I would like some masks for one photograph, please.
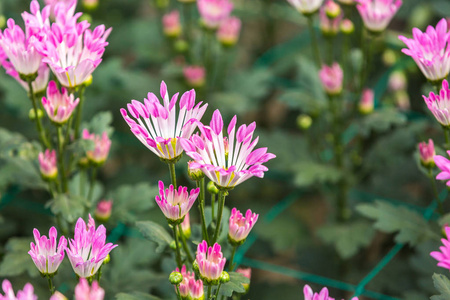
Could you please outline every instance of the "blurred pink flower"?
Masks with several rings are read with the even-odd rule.
[[[86,278],[80,278],[79,282],[75,288],[75,300],[103,300],[105,294],[104,290],[100,287],[97,281],[93,281],[91,286],[90,286]]]
[[[56,291],[50,298],[49,300],[68,300],[67,297],[66,297],[61,293],[58,291]]]
[[[193,66],[187,66],[183,68],[183,72],[185,79],[189,86],[196,88],[202,87],[205,83],[205,72],[206,74],[205,67],[192,65]]]
[[[327,94],[332,95],[336,95],[340,94],[342,90],[343,80],[344,75],[343,74],[343,70],[337,62],[334,62],[332,66],[323,65],[319,73],[319,77],[323,87]]]
[[[418,144],[419,151],[421,163],[425,166],[433,166],[434,164],[434,156],[436,155],[433,140],[429,139],[427,144],[426,142],[422,142]]]
[[[198,10],[200,14],[202,20],[205,26],[209,28],[214,29],[218,27],[222,22],[228,18],[233,8],[233,3],[228,0],[198,0],[197,3]]]
[[[159,181],[159,195],[156,196],[155,200],[158,205],[167,219],[171,222],[177,223],[181,223],[182,220],[189,211],[197,198],[200,191],[200,188],[192,189],[189,194],[187,187],[179,186],[177,191],[172,184],[165,190],[163,181]]]
[[[181,228],[185,237],[188,238],[191,236],[190,218],[189,213],[189,211],[185,216],[185,217],[182,223],[181,224]]]
[[[328,2],[327,0],[326,5],[325,5],[321,7],[319,13],[320,23],[320,27],[321,31],[324,36],[334,36],[338,33],[340,29],[340,25],[343,18],[343,14],[340,10],[340,8],[334,1],[330,0]],[[326,11],[327,9],[327,5],[332,6],[337,5],[339,9],[338,13],[332,18],[330,18],[330,17]]]
[[[103,164],[106,160],[108,156],[110,149],[111,145],[111,141],[105,131],[101,136],[93,133],[91,135],[88,130],[84,129],[82,134],[82,138],[86,140],[90,140],[94,142],[94,150],[90,150],[86,152],[88,159],[95,164],[99,165]]]
[[[402,4],[402,0],[354,0],[358,3],[357,8],[363,20],[365,26],[369,31],[378,33],[384,31],[387,27],[394,16]]]
[[[0,300],[37,300],[38,298],[34,293],[34,289],[31,283],[26,283],[23,289],[24,290],[19,290],[17,293],[17,297],[15,296],[14,291],[11,284],[9,280],[5,279],[4,279],[2,283],[2,289],[4,293],[4,295],[3,296],[0,292]]]
[[[443,246],[440,247],[440,251],[434,251],[430,253],[431,256],[438,261],[437,267],[438,266],[450,270],[450,228],[449,226],[445,226],[444,231],[445,229],[446,238],[441,239]]]
[[[169,37],[177,37],[180,35],[182,28],[180,22],[180,18],[179,11],[175,10],[165,14],[162,19],[163,27],[164,34]]]
[[[79,277],[85,278],[93,276],[96,273],[111,250],[118,246],[111,243],[105,244],[106,238],[106,229],[102,224],[95,230],[95,222],[89,214],[89,222],[87,226],[82,218],[79,218],[75,226],[75,230],[74,239],[69,240],[69,247],[66,248],[67,255],[74,271]]]
[[[55,179],[58,173],[57,165],[56,152],[55,150],[46,149],[45,152],[40,152],[38,156],[38,159],[40,168],[40,172],[43,178],[46,179]]]
[[[120,111],[131,130],[140,141],[150,150],[163,159],[171,161],[179,158],[183,151],[179,141],[180,138],[189,138],[197,127],[197,123],[203,115],[207,107],[207,103],[201,107],[202,101],[195,105],[195,91],[193,90],[184,93],[180,99],[178,115],[176,112],[176,103],[178,99],[178,92],[169,101],[169,96],[166,85],[163,80],[161,84],[160,94],[163,99],[163,106],[154,93],[148,93],[148,99],[144,99],[144,103],[133,100],[127,106],[131,118],[123,107]]]
[[[113,204],[112,200],[102,200],[97,204],[95,212],[95,217],[99,220],[103,221],[107,221],[110,218],[112,210]]]
[[[330,297],[329,298],[329,293],[327,288],[325,287],[319,292],[321,293],[314,293],[310,286],[309,285],[305,285],[303,290],[304,294],[304,300],[334,300],[334,298]],[[358,298],[356,297],[354,297],[350,300],[358,300]]]
[[[208,242],[204,241],[198,245],[196,257],[196,261],[198,265],[199,269],[200,277],[207,282],[213,282],[218,281],[222,273],[226,262],[226,258],[222,254],[220,245],[216,243],[211,247],[208,247],[207,243]]]
[[[217,32],[217,38],[222,45],[227,46],[234,46],[239,38],[239,36],[241,28],[241,21],[238,17],[231,16],[225,20],[221,23]]]
[[[67,245],[67,241],[65,237],[61,236],[57,246],[57,231],[55,227],[51,227],[49,231],[49,239],[45,235],[41,236],[39,231],[35,228],[33,231],[33,233],[36,244],[35,245],[32,241],[30,245],[31,249],[28,253],[41,274],[45,275],[49,274],[54,274],[57,270],[64,258],[64,252]]]
[[[303,14],[308,15],[315,13],[319,8],[322,4],[324,0],[288,0],[289,3],[296,8],[299,12]]]
[[[374,111],[374,91],[371,89],[366,88],[362,91],[362,95],[359,104],[359,109],[360,113],[364,114],[368,114]]]
[[[251,278],[251,268],[238,268],[237,270],[236,268],[236,272],[241,274],[250,280]],[[246,291],[248,291],[250,284],[248,283],[243,284],[243,285]]]
[[[417,27],[412,30],[413,38],[409,39],[403,36],[399,36],[399,39],[405,43],[408,48],[402,49],[402,52],[412,57],[423,74],[429,81],[440,81],[446,78],[450,70],[450,47],[448,46],[450,35],[446,19],[441,19],[437,24],[436,29],[431,26],[427,27],[426,32],[422,32]]]
[[[224,141],[223,123],[223,119],[218,109],[213,114],[210,126],[198,125],[202,135],[194,134],[190,139],[181,139],[182,146],[188,156],[194,160],[210,180],[220,187],[229,189],[234,187],[239,184],[254,176],[262,178],[268,169],[262,164],[276,157],[274,154],[267,152],[267,148],[259,148],[253,151],[259,139],[258,137],[252,141],[254,131],[256,127],[255,121],[249,125],[241,125],[235,134],[237,118],[235,115],[228,126],[228,139]],[[229,152],[225,151],[225,144],[229,146]]]
[[[428,108],[432,113],[436,119],[441,125],[446,126],[450,126],[450,91],[448,81],[444,80],[442,83],[442,88],[438,94],[433,93],[435,92],[430,92],[429,97],[423,96]]]
[[[240,211],[233,207],[229,220],[229,238],[232,242],[237,243],[243,242],[245,240],[258,219],[258,214],[254,213],[249,209],[246,211],[245,218]]]
[[[434,161],[436,165],[440,170],[441,171],[436,177],[437,180],[443,180],[447,181],[447,186],[450,186],[450,161],[444,157],[439,155],[435,155],[434,157]],[[450,155],[450,150],[446,152],[448,153],[446,154]]]
[[[66,88],[62,87],[60,92],[55,81],[50,81],[48,85],[47,92],[47,97],[44,96],[42,99],[42,104],[47,113],[47,115],[51,121],[59,125],[66,123],[72,115],[72,114],[79,102],[79,98],[75,99],[73,94],[69,94]]]

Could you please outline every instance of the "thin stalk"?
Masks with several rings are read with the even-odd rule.
[[[218,299],[219,291],[222,283],[220,281],[219,284],[216,290],[216,292],[214,298],[214,299]]]
[[[328,55],[326,61],[327,59],[327,64],[330,65],[333,63],[333,52],[334,46],[333,48],[334,41],[334,37],[327,37],[326,39],[327,43],[327,47]]]
[[[175,226],[172,226],[174,236],[176,247],[176,260],[178,268],[181,270],[182,264],[181,260],[181,256],[178,239],[177,230],[177,226],[173,225]]]
[[[84,85],[80,88],[79,92],[79,96],[78,94],[80,100],[77,109],[76,118],[75,122],[74,135],[75,140],[77,140],[79,136],[79,129],[81,122],[81,118],[82,114],[83,106],[85,99],[84,95],[85,89]]]
[[[97,281],[100,285],[100,281],[102,274],[102,269],[103,265],[101,265],[97,273]]]
[[[207,298],[207,300],[211,299],[211,292],[212,286],[210,285],[208,285],[207,296],[206,300]]]
[[[94,167],[92,171],[91,181],[90,184],[88,194],[88,198],[89,202],[93,200],[92,199],[95,183],[97,176],[97,167]]]
[[[179,300],[182,300],[181,293],[180,295],[179,285],[176,285],[176,293]]]
[[[178,224],[178,230],[179,230],[182,243],[182,246],[187,256],[190,263],[192,264],[193,260],[190,250],[187,244],[186,239],[183,232],[180,224],[179,226]]]
[[[205,190],[204,179],[203,177],[200,181],[196,181],[196,184],[197,188],[200,188],[199,199],[198,199],[200,215],[201,217],[202,237],[207,243],[209,245],[210,245],[209,238],[206,225],[205,212],[204,214]]]
[[[173,186],[174,186],[174,189],[177,189],[176,175],[175,168],[175,163],[173,163],[169,162],[168,164],[169,168],[171,181]]]
[[[86,171],[85,169],[81,169],[80,172],[80,179],[79,190],[80,196],[85,196],[85,191],[86,175]]]
[[[373,39],[371,33],[370,33],[366,30],[363,31],[361,42],[362,42],[361,46],[363,51],[363,57],[361,69],[360,84],[360,86],[358,95],[360,95],[361,94],[364,87],[367,83],[368,77],[370,73],[371,59],[372,55],[372,51],[371,51],[373,47],[372,43]],[[367,38],[366,39],[363,37],[367,36]]]
[[[54,294],[55,290],[55,286],[53,285],[53,281],[51,276],[47,275],[46,277],[47,277],[49,289],[52,295]]]
[[[33,90],[32,81],[28,81],[29,95],[30,99],[32,103],[35,116],[36,123],[36,127],[42,144],[44,148],[50,149],[52,147],[51,146],[46,136],[42,126],[41,121],[38,115],[38,109],[34,92]]]
[[[215,194],[211,194],[211,203],[212,217],[212,221],[215,221],[216,217],[215,216],[215,208],[216,196]]]
[[[233,245],[232,255],[231,256],[229,264],[229,271],[231,272],[233,271],[235,267],[233,263],[236,251],[238,247],[237,245]]]
[[[321,61],[320,56],[319,47],[316,34],[314,29],[313,22],[313,16],[311,15],[309,16],[307,16],[308,24],[308,25],[310,32],[312,42],[311,44],[312,48],[312,52],[318,68],[320,69],[321,67]]]
[[[227,191],[221,190],[219,190],[219,203],[217,219],[218,220],[216,226],[214,237],[211,243],[212,244],[214,244],[217,240],[219,236],[221,223],[223,212],[225,202],[226,194],[227,196]]]
[[[446,146],[450,144],[449,129],[448,127],[443,127],[444,131],[445,139],[445,144]]]
[[[443,216],[445,213],[442,203],[439,197],[435,180],[433,176],[433,172],[432,168],[428,168],[428,176],[430,180],[432,187],[434,196],[437,202],[438,206],[438,210],[440,215]]]
[[[68,187],[66,175],[65,171],[63,155],[64,155],[64,139],[62,131],[62,126],[57,126],[58,149],[58,154],[59,172],[61,180],[62,185],[62,189],[63,193],[68,191]]]

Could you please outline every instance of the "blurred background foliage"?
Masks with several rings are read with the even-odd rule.
[[[219,108],[226,121],[237,113],[239,123],[249,123],[256,119],[260,142],[278,157],[267,164],[269,171],[264,180],[253,179],[236,189],[227,201],[229,205],[258,212],[261,217],[254,229],[252,243],[244,257],[357,285],[361,280],[397,242],[403,244],[395,258],[368,284],[367,289],[397,298],[426,299],[435,292],[430,275],[439,271],[429,252],[438,248],[440,232],[438,222],[429,222],[422,216],[433,197],[427,177],[421,173],[416,152],[417,143],[431,137],[440,145],[443,141],[440,130],[428,112],[421,96],[431,89],[412,60],[401,54],[402,43],[396,38],[399,33],[409,35],[413,27],[425,28],[429,24],[435,25],[440,18],[448,16],[450,5],[447,0],[406,0],[385,35],[372,52],[375,63],[369,83],[375,89],[376,109],[373,114],[355,120],[345,131],[344,140],[351,146],[357,136],[362,137],[362,152],[348,154],[358,167],[345,175],[328,162],[332,159],[323,116],[326,100],[310,55],[310,39],[305,19],[283,0],[246,1],[235,0],[235,14],[243,20],[243,29],[238,46],[213,58],[232,67],[227,74],[211,80],[222,80],[223,88],[198,90],[198,98],[211,105],[203,119],[207,123],[215,108]],[[113,28],[103,61],[95,72],[92,86],[87,89],[84,120],[86,125],[98,133],[106,129],[114,130],[112,151],[106,164],[101,168],[95,198],[114,200],[112,217],[106,224],[110,240],[121,245],[111,254],[111,262],[103,272],[102,285],[107,291],[107,299],[153,299],[142,295],[149,292],[163,299],[175,298],[166,276],[175,266],[168,258],[161,259],[170,249],[162,236],[157,244],[144,239],[136,225],[136,221],[149,220],[165,225],[164,217],[154,206],[157,180],[169,181],[167,168],[132,135],[118,111],[132,99],[142,100],[149,91],[159,91],[160,80],[165,80],[171,94],[188,90],[182,74],[182,62],[161,32],[161,12],[151,0],[101,0],[98,9],[88,12],[94,25],[103,24]],[[31,279],[39,295],[47,295],[46,281],[41,279],[28,254],[33,227],[44,230],[53,224],[55,209],[68,217],[77,215],[77,202],[61,199],[48,205],[49,197],[40,178],[36,158],[39,147],[34,141],[37,136],[28,116],[30,104],[25,91],[11,78],[0,71],[0,222],[0,277],[8,277],[19,287]],[[304,283],[289,275],[253,268],[251,289],[245,299],[300,299]],[[347,224],[335,223],[332,202],[336,184],[342,177],[349,178],[353,184],[349,194],[351,217]],[[388,89],[389,76],[395,70],[402,70],[408,77],[407,98],[411,108],[398,109],[395,94]],[[0,11],[5,17],[19,19],[21,11],[28,10],[29,0],[0,0]],[[66,261],[55,281],[62,291],[71,291],[74,274]],[[272,208],[288,196],[292,198],[287,209],[271,218]],[[312,118],[312,126],[305,130],[296,125],[299,114],[306,114]],[[355,49],[349,56],[356,74],[361,65],[361,52]],[[351,293],[331,289],[336,298],[349,297]],[[354,8],[351,14],[358,31],[362,27]],[[191,185],[184,170],[180,169],[181,183]],[[338,40],[335,44],[335,54],[341,51]],[[436,221],[439,216],[432,214],[427,218]],[[348,94],[350,101],[356,101],[356,95]],[[171,0],[170,8],[180,4]],[[316,290],[320,285],[311,284]]]

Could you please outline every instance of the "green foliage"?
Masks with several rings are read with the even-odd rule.
[[[385,132],[394,126],[404,125],[407,120],[405,115],[395,109],[389,109],[385,108],[387,109],[382,109],[374,111],[373,113],[365,117],[360,124],[360,134],[366,137],[372,132],[379,133]]]
[[[84,214],[84,210],[88,203],[87,199],[83,197],[76,195],[58,194],[55,198],[49,201],[45,206],[50,208],[53,214],[57,215],[61,215],[66,221],[70,223],[74,223],[78,218]]]
[[[144,236],[147,239],[156,243],[157,245],[156,252],[161,253],[173,240],[170,234],[160,225],[154,222],[150,221],[140,221],[136,223],[136,225]]]
[[[357,210],[363,215],[371,219],[376,220],[374,227],[384,232],[391,233],[397,232],[395,237],[396,243],[408,243],[412,246],[416,245],[431,238],[436,238],[436,234],[431,230],[429,225],[423,217],[415,211],[403,206],[395,206],[387,202],[378,199],[374,204],[362,204],[357,206]]]
[[[160,300],[160,298],[144,293],[138,292],[134,292],[129,294],[127,293],[120,293],[116,295],[116,300]]]
[[[5,252],[6,252],[0,265],[0,277],[8,277],[17,276],[26,273],[31,277],[35,277],[40,274],[33,262],[28,252],[30,249],[30,243],[32,240],[32,238],[10,238],[5,247]]]
[[[312,161],[302,161],[295,164],[296,170],[297,171],[295,175],[294,182],[297,186],[302,187],[306,187],[315,184],[333,183],[337,183],[343,176],[342,172],[333,165],[314,162]]]
[[[219,293],[219,295],[223,295],[227,297],[231,297],[234,291],[235,292],[240,293],[244,293],[245,291],[245,287],[244,289],[243,284],[248,284],[251,282],[248,278],[241,274],[236,272],[229,272],[230,280],[230,281],[224,284],[222,284]]]
[[[90,133],[94,133],[98,135],[102,135],[101,134],[106,131],[107,135],[111,137],[114,131],[114,129],[111,125],[113,120],[113,117],[111,111],[103,111],[105,112],[100,112],[93,116],[89,123],[83,123],[81,127],[82,129],[86,128],[88,129]]]
[[[450,281],[445,275],[439,274],[434,273],[432,277],[433,279],[433,283],[435,287],[440,293],[440,295],[436,295],[431,297],[430,299],[433,300],[446,300],[450,299]]]
[[[360,249],[369,245],[374,237],[375,231],[370,224],[364,221],[355,221],[355,222],[343,224],[332,224],[323,226],[317,231],[317,235],[326,243],[334,246],[341,258],[347,259],[356,254]]]

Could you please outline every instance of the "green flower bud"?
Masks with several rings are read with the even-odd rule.
[[[6,25],[6,19],[4,15],[0,15],[0,28],[4,28]]]
[[[180,39],[175,42],[174,47],[177,52],[182,53],[186,52],[189,48],[189,44],[184,40]]]
[[[35,109],[30,109],[29,114],[29,118],[32,122],[33,121],[36,119],[36,114],[34,110]],[[43,117],[44,115],[44,114],[42,110],[38,108],[37,111],[37,115],[39,119]]]
[[[110,261],[110,255],[108,254],[104,260],[103,263],[103,265],[108,264]]]
[[[219,192],[219,191],[215,184],[213,183],[215,182],[210,181],[207,185],[207,189],[210,194],[218,194]]]
[[[175,271],[171,273],[169,277],[169,280],[171,284],[176,285],[180,284],[182,282],[183,278],[182,274],[179,272],[175,272]]]
[[[297,117],[297,124],[300,129],[305,130],[310,128],[312,124],[312,119],[309,115],[303,114],[302,114]]]
[[[228,273],[225,271],[223,271],[220,277],[220,281],[222,284],[226,283],[230,281],[230,277]]]

